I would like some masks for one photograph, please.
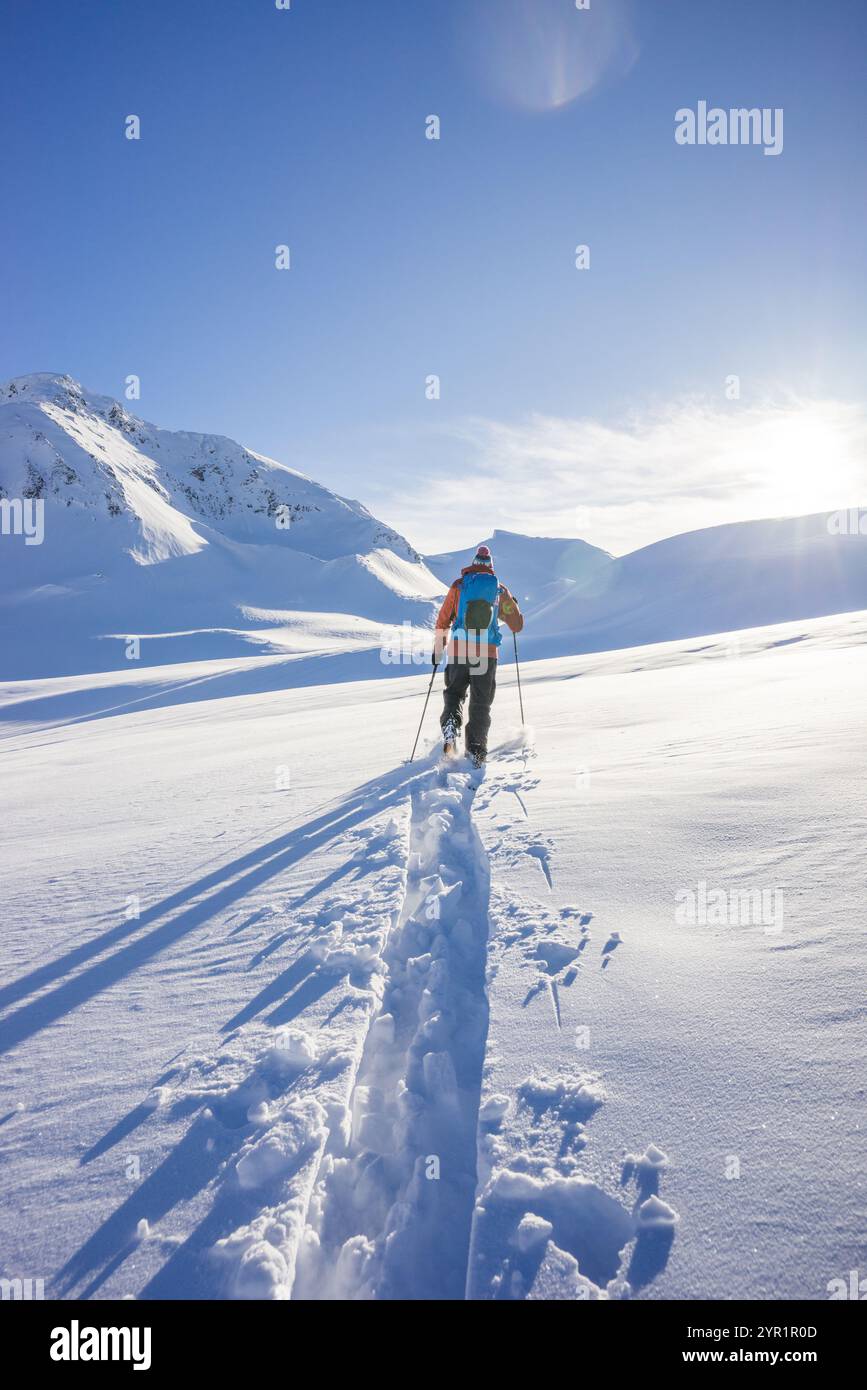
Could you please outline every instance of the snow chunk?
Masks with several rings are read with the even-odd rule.
[[[241,1189],[248,1190],[258,1187],[292,1168],[300,1156],[320,1143],[327,1137],[326,1113],[322,1105],[311,1096],[282,1111],[279,1121],[274,1122],[264,1133],[246,1146],[236,1165],[236,1172]]]
[[[167,1086],[158,1086],[153,1088],[148,1094],[143,1103],[143,1108],[150,1111],[154,1111],[163,1107],[168,1103],[172,1095],[171,1088]]]
[[[660,1170],[667,1166],[669,1160],[667,1155],[654,1144],[649,1144],[644,1154],[639,1157],[635,1160],[637,1166],[643,1169],[651,1169]]]
[[[480,1123],[487,1125],[493,1125],[498,1123],[508,1114],[511,1104],[509,1097],[501,1094],[493,1094],[485,1100],[480,1109],[479,1116]]]
[[[521,1100],[537,1113],[547,1110],[556,1110],[563,1119],[586,1119],[604,1103],[605,1092],[596,1078],[583,1076],[574,1081],[558,1078],[539,1077],[531,1076],[523,1081],[518,1088],[518,1094]]]
[[[528,1300],[591,1301],[606,1297],[599,1287],[581,1274],[577,1260],[569,1253],[550,1243],[527,1295]]]
[[[316,1060],[317,1054],[315,1045],[309,1034],[298,1028],[283,1028],[276,1035],[274,1043],[265,1060],[266,1064],[276,1065],[279,1070],[301,1070]]]
[[[654,1144],[649,1144],[643,1155],[629,1154],[625,1156],[623,1164],[623,1177],[625,1181],[637,1175],[639,1180],[652,1178],[654,1174],[660,1173],[668,1164],[669,1160],[667,1155]]]
[[[655,1195],[646,1199],[638,1208],[638,1224],[640,1229],[666,1228],[673,1227],[679,1220],[678,1214],[666,1203]]]
[[[290,1286],[293,1272],[279,1245],[261,1236],[251,1228],[243,1228],[225,1239],[218,1241],[213,1251],[214,1257],[235,1267],[230,1289],[233,1297],[244,1300],[275,1299],[285,1295]],[[280,1244],[289,1245],[290,1229],[282,1228],[281,1233],[271,1232]]]
[[[554,1231],[552,1223],[532,1212],[528,1212],[521,1219],[511,1239],[512,1243],[524,1252],[546,1243]]]

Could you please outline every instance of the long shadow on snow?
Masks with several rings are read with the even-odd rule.
[[[430,768],[430,759],[394,769],[354,790],[341,804],[209,873],[145,910],[137,920],[126,921],[0,989],[0,1008],[14,1002],[57,980],[168,914],[181,910],[151,931],[92,964],[0,1021],[0,1053],[5,1052],[106,990],[252,891],[338,837],[405,799],[410,786]]]
[[[418,676],[419,668],[412,666],[383,667],[378,647],[346,652],[321,651],[303,655],[271,653],[263,658],[244,654],[235,667],[226,663],[225,669],[197,673],[180,679],[171,675],[174,666],[167,664],[165,678],[128,680],[128,667],[98,669],[92,674],[109,676],[117,670],[118,683],[39,694],[0,707],[0,742],[30,736],[37,738],[44,732],[109,717],[226,698],[278,692],[340,682],[378,680],[404,675]],[[14,726],[20,722],[31,727],[15,733]],[[415,691],[408,687],[405,698],[413,698]],[[12,681],[20,677],[11,675],[1,678]],[[53,679],[47,675],[27,679]],[[177,664],[193,665],[192,661]]]
[[[91,1298],[140,1246],[135,1232],[142,1218],[155,1227],[177,1204],[188,1202],[233,1166],[233,1159],[253,1129],[250,1124],[234,1125],[228,1112],[221,1123],[219,1113],[199,1114],[162,1163],[97,1229],[59,1271],[55,1280],[58,1295]],[[283,1172],[278,1180],[247,1193],[231,1180],[220,1186],[208,1211],[137,1296],[143,1298],[213,1299],[223,1296],[223,1272],[206,1257],[217,1240],[253,1219],[266,1204],[279,1198],[280,1189],[310,1156],[302,1151],[292,1172]],[[297,1077],[283,1085],[270,1087],[271,1099],[290,1089]],[[202,1097],[194,1102],[200,1111],[208,1104]],[[176,1117],[184,1113],[183,1103],[172,1111]],[[211,1112],[220,1110],[211,1100]]]
[[[136,1227],[143,1217],[153,1226],[178,1203],[190,1199],[214,1178],[228,1155],[226,1145],[213,1142],[213,1126],[199,1116],[180,1141],[159,1166],[102,1224],[85,1242],[58,1273],[55,1282],[60,1296],[69,1295],[74,1287],[90,1276],[89,1283],[75,1295],[82,1298],[91,1297],[137,1246]],[[240,1134],[231,1134],[230,1143],[238,1148],[242,1140]]]

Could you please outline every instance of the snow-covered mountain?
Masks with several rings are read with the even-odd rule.
[[[118,401],[91,393],[67,376],[37,374],[17,379],[0,388],[0,498],[44,505],[44,539],[30,546],[23,535],[3,534],[4,580],[0,619],[5,633],[3,671],[20,676],[107,669],[122,663],[124,653],[110,637],[143,637],[149,663],[286,647],[281,635],[304,613],[351,615],[371,624],[428,621],[441,586],[406,539],[371,515],[360,503],[342,498],[297,471],[220,436],[163,430],[140,419]]]
[[[14,529],[8,510],[0,543],[0,677],[26,679],[129,668],[128,637],[141,639],[133,661],[138,671],[203,660],[235,662],[269,656],[293,661],[292,682],[301,683],[383,674],[383,635],[394,641],[404,622],[429,629],[442,590],[472,557],[472,548],[422,558],[405,538],[373,517],[361,503],[340,497],[303,474],[220,436],[163,430],[140,419],[117,400],[89,393],[69,377],[36,373],[0,387],[0,501],[43,508],[44,539],[32,545]],[[841,533],[823,515],[732,524],[675,536],[620,558],[577,539],[533,537],[498,530],[487,538],[499,576],[518,597],[528,619],[521,644],[526,658],[613,649],[853,611],[867,607],[867,537],[851,526]],[[296,664],[312,657],[341,658],[326,671]],[[287,674],[275,667],[270,680],[283,683]]]

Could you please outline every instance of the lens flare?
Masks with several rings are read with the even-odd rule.
[[[571,0],[477,0],[461,9],[459,43],[463,55],[494,99],[516,108],[539,112],[558,110],[593,91],[606,78],[626,75],[638,57],[639,47],[632,25],[627,0],[592,0],[590,9],[578,9]]]

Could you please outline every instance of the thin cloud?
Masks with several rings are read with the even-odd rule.
[[[858,403],[789,397],[777,403],[711,405],[696,401],[675,402],[619,424],[534,414],[516,423],[471,418],[436,434],[435,450],[429,437],[424,454],[438,453],[433,478],[428,474],[402,493],[391,488],[387,509],[389,519],[427,552],[471,543],[494,527],[540,535],[578,536],[619,554],[681,531],[763,516],[800,514],[867,502],[867,411]]]

